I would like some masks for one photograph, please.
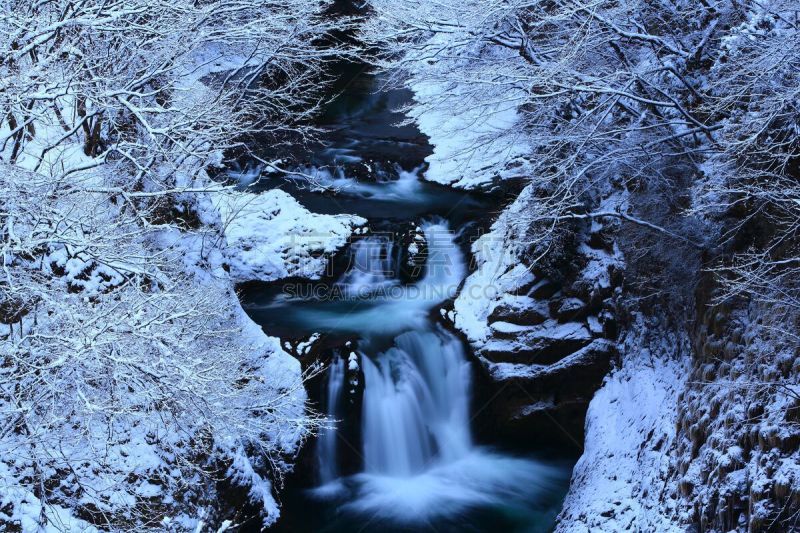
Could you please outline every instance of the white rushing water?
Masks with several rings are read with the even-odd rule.
[[[440,222],[430,222],[422,225],[428,246],[425,276],[415,284],[403,285],[392,274],[394,267],[387,267],[384,257],[394,255],[389,245],[380,245],[380,241],[374,240],[355,249],[350,269],[337,284],[346,288],[344,295],[370,295],[366,305],[353,305],[348,301],[336,301],[326,305],[303,309],[303,320],[321,330],[356,333],[368,341],[371,337],[397,335],[410,329],[423,329],[429,326],[428,312],[436,305],[453,296],[466,273],[466,267],[463,255],[446,223]],[[284,300],[277,305],[287,305]],[[359,272],[352,272],[357,265]],[[381,246],[388,247],[381,252]]]
[[[337,283],[347,297],[354,298],[364,298],[398,284],[394,245],[388,237],[378,236],[371,236],[352,243],[350,268]]]
[[[464,257],[445,223],[437,222],[423,225],[428,245],[425,276],[414,286],[402,286],[393,279],[387,259],[393,255],[385,242],[373,240],[354,250],[355,263],[339,283],[373,291],[374,305],[345,315],[337,313],[338,327],[347,331],[355,325],[367,347],[371,338],[392,333],[394,346],[377,353],[360,353],[364,379],[362,429],[363,472],[343,480],[332,480],[335,467],[325,466],[320,475],[324,487],[316,492],[320,496],[341,498],[341,509],[401,522],[410,522],[459,513],[465,509],[482,506],[524,506],[526,499],[549,492],[562,474],[560,469],[529,460],[505,456],[474,445],[470,428],[471,375],[463,344],[455,335],[432,323],[427,313],[451,294],[466,274]],[[329,414],[335,417],[340,400],[343,362],[340,358],[330,370],[327,399]],[[320,458],[336,461],[335,436],[324,432],[320,445]],[[316,311],[312,320],[326,320],[324,313]],[[400,291],[392,295],[384,291],[388,284]]]
[[[374,361],[367,357],[362,358],[365,381],[363,416],[363,446],[366,473],[396,476],[409,476],[422,473],[438,461],[448,462],[464,457],[471,448],[468,409],[469,405],[470,369],[459,340],[443,332],[425,331],[409,331],[396,338],[394,347],[376,357]]]
[[[318,456],[320,480],[323,484],[332,483],[338,476],[337,447],[337,431],[334,423],[340,419],[341,411],[342,392],[345,376],[345,362],[342,358],[338,358],[329,365],[327,385],[327,415],[332,424],[322,430],[319,436],[319,447]]]
[[[303,173],[310,178],[309,186],[322,188],[335,191],[341,194],[353,195],[387,202],[391,201],[406,200],[410,198],[419,200],[425,187],[419,176],[422,166],[407,171],[396,165],[395,169],[396,177],[383,176],[383,181],[371,182],[360,181],[346,175],[346,171],[342,167],[333,169],[314,167],[307,167],[303,169]],[[373,169],[367,163],[363,163],[372,173]],[[380,179],[382,172],[376,172]]]
[[[410,199],[421,201],[426,200],[425,183],[420,179],[421,165],[407,172],[398,165],[393,166],[393,173],[384,169],[373,168],[369,163],[363,162],[365,169],[376,175],[378,181],[366,182],[347,175],[347,171],[342,167],[302,166],[287,175],[299,185],[313,191],[325,191],[379,201],[388,202],[406,201]],[[255,165],[250,167],[227,170],[227,176],[242,186],[250,186],[265,175],[265,166]]]
[[[430,150],[416,129],[396,127],[405,118],[399,109],[410,101],[411,94],[388,95],[377,78],[367,83],[358,75],[347,83],[346,96],[325,118],[324,148],[309,152],[304,149],[276,164],[290,172],[254,165],[230,173],[230,178],[254,191],[279,187],[289,191],[308,211],[329,214],[355,214],[394,230],[427,216],[428,222],[419,224],[424,234],[425,273],[413,283],[402,282],[401,265],[410,265],[404,249],[394,239],[395,235],[359,234],[350,249],[350,267],[333,285],[324,280],[307,283],[288,281],[277,294],[276,287],[253,292],[257,299],[246,308],[267,331],[292,340],[319,332],[330,346],[350,341],[346,352],[337,350],[322,384],[321,404],[330,422],[317,438],[318,486],[286,494],[286,530],[334,533],[357,531],[387,533],[415,531],[498,531],[544,533],[552,528],[570,471],[564,464],[517,457],[478,445],[471,432],[472,412],[491,412],[490,406],[474,405],[472,369],[467,345],[454,333],[437,323],[438,306],[454,296],[467,273],[467,264],[449,224],[468,231],[495,206],[496,200],[437,185],[424,179]]]

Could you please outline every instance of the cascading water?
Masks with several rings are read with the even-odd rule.
[[[338,476],[337,447],[337,432],[335,424],[324,428],[320,434],[318,444],[318,457],[320,480],[323,484],[333,482]],[[327,416],[333,424],[340,419],[341,410],[342,392],[345,376],[345,363],[342,358],[338,358],[331,363],[328,370],[327,391]]]
[[[414,285],[401,285],[393,276],[391,247],[380,238],[362,240],[352,252],[351,268],[337,283],[359,289],[360,294],[369,294],[369,306],[344,314],[337,312],[337,327],[345,331],[356,329],[360,332],[360,359],[364,377],[361,451],[364,467],[362,473],[334,480],[335,467],[327,466],[321,472],[322,486],[314,492],[319,497],[336,501],[340,512],[409,524],[454,516],[470,509],[488,506],[527,507],[523,499],[538,493],[544,500],[562,475],[562,470],[529,460],[502,455],[474,445],[470,429],[471,371],[462,342],[454,335],[427,319],[429,311],[451,295],[467,272],[464,257],[446,223],[439,221],[422,224],[428,247],[424,277]],[[327,404],[332,417],[340,401],[341,387],[331,386],[342,381],[343,361],[339,358],[329,370]],[[335,433],[326,431],[320,443],[320,458],[336,461]],[[374,350],[388,333],[392,339],[390,349]],[[324,318],[326,312],[315,309],[313,317],[318,320]],[[382,291],[389,285],[396,291]]]
[[[467,271],[466,262],[449,224],[469,230],[469,222],[485,216],[487,205],[473,195],[428,183],[422,178],[429,147],[419,143],[419,131],[396,125],[405,118],[394,110],[408,100],[372,90],[377,86],[369,83],[359,106],[348,96],[340,113],[331,112],[331,134],[320,151],[297,167],[309,183],[284,182],[284,177],[245,171],[231,176],[245,183],[260,178],[251,188],[285,186],[311,211],[331,214],[354,213],[379,222],[380,227],[398,229],[397,221],[429,220],[420,224],[425,236],[425,273],[413,283],[402,283],[399,265],[408,259],[389,235],[360,236],[350,249],[350,268],[331,286],[321,281],[308,293],[289,283],[279,292],[255,289],[246,310],[269,333],[294,340],[317,332],[334,347],[354,340],[347,357],[336,356],[329,367],[320,399],[331,423],[318,437],[315,488],[285,492],[284,520],[288,531],[505,531],[544,532],[551,528],[568,480],[569,466],[559,462],[520,458],[476,444],[471,434],[472,370],[463,342],[432,319],[433,309],[454,296]],[[346,93],[359,86],[348,81]],[[361,472],[349,474],[361,464]],[[362,389],[355,383],[363,377]]]
[[[466,260],[445,220],[437,219],[421,224],[427,247],[424,275],[413,284],[403,284],[398,278],[399,253],[386,237],[374,235],[360,239],[352,248],[350,269],[335,283],[348,298],[323,300],[279,299],[262,307],[275,320],[342,338],[357,338],[357,350],[364,381],[360,413],[361,442],[349,441],[334,428],[324,429],[317,444],[319,485],[307,495],[329,512],[324,519],[325,531],[378,530],[420,530],[433,523],[435,529],[450,531],[468,526],[481,532],[502,522],[509,531],[546,531],[552,524],[569,470],[558,463],[546,463],[497,452],[474,443],[470,432],[471,370],[462,341],[429,318],[433,309],[452,296],[466,274]],[[332,425],[354,414],[344,408],[351,362],[338,357],[329,367],[323,403]],[[346,455],[349,467],[359,458],[363,464],[362,472],[345,476],[337,462]],[[350,419],[349,429],[358,424]]]
[[[366,473],[394,476],[409,476],[422,473],[437,461],[452,461],[466,456],[471,447],[468,410],[469,402],[470,368],[464,357],[462,344],[457,339],[441,331],[409,331],[396,338],[394,347],[381,354],[373,361],[366,357],[362,358],[365,379],[363,425],[363,447]]]
[[[348,316],[337,315],[341,328],[347,329],[349,324],[359,325],[367,347],[372,337],[384,335],[387,330],[376,317],[386,317],[394,321],[392,331],[409,330],[395,337],[393,347],[382,353],[360,355],[364,376],[363,451],[365,471],[369,473],[406,476],[419,473],[439,458],[454,459],[465,455],[470,447],[468,409],[469,405],[470,371],[460,340],[440,328],[432,329],[425,322],[425,315],[432,306],[448,296],[465,274],[463,257],[446,225],[440,221],[422,224],[428,245],[425,276],[415,286],[401,286],[397,278],[399,259],[390,240],[383,236],[372,236],[360,240],[352,245],[350,266],[337,283],[348,297],[357,298],[371,297],[374,304],[365,311],[355,311]],[[326,406],[329,418],[334,420],[338,417],[345,371],[344,361],[337,357],[328,370]],[[324,485],[335,479],[336,466],[327,463],[336,461],[336,434],[334,429],[326,428],[321,435],[318,447],[321,464],[320,479]],[[317,319],[322,318],[322,312],[316,310]]]
[[[397,270],[393,244],[388,238],[379,236],[371,236],[353,243],[351,253],[351,267],[337,284],[343,290],[345,298],[363,298],[374,294],[382,289],[397,283]]]
[[[383,202],[389,202],[414,198],[422,199],[424,195],[424,182],[420,181],[419,177],[422,167],[418,167],[410,171],[406,171],[395,165],[396,180],[386,176],[386,171],[375,169],[380,181],[374,183],[368,182],[363,182],[347,177],[344,171],[340,168],[332,169],[313,167],[306,167],[302,169],[304,175],[311,179],[307,186],[333,190],[345,194],[372,199]],[[241,176],[247,178],[248,174],[242,172]]]

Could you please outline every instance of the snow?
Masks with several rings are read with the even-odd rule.
[[[470,189],[488,186],[495,180],[524,175],[520,168],[512,169],[512,163],[524,166],[524,157],[530,153],[530,147],[520,134],[518,107],[524,102],[526,89],[511,89],[507,86],[498,87],[493,94],[475,97],[475,86],[468,82],[439,81],[434,73],[438,71],[453,72],[463,67],[471,59],[445,56],[432,60],[420,61],[411,74],[409,85],[414,93],[415,105],[411,106],[409,114],[415,121],[421,132],[428,136],[434,152],[425,159],[429,166],[424,176],[427,180],[459,188]],[[497,61],[509,60],[521,63],[521,59],[511,50],[492,49],[487,52],[496,56]],[[435,44],[449,38],[448,34],[436,34],[431,41]]]
[[[320,337],[319,333],[313,333],[307,340],[299,342],[296,347],[296,354],[304,356],[309,353],[313,346]],[[292,345],[288,342],[286,342],[285,345],[290,347]]]
[[[528,379],[557,375],[572,367],[579,368],[590,362],[593,355],[599,350],[603,352],[607,350],[608,341],[604,339],[595,339],[587,345],[564,357],[555,363],[546,365],[503,362],[496,363],[484,360],[484,363],[493,379],[500,381],[511,380],[519,378]],[[513,348],[509,346],[508,351],[512,353]]]
[[[87,533],[96,533],[98,529],[84,521],[73,517],[69,510],[60,505],[51,505],[47,510],[52,514],[51,522],[42,528],[39,520],[42,509],[42,503],[33,493],[17,482],[9,467],[4,461],[0,461],[0,524],[5,520],[11,522],[18,522],[22,532],[33,531],[45,533],[60,533],[64,531],[79,531]]]
[[[516,353],[538,351],[544,354],[560,345],[566,345],[576,350],[590,343],[592,335],[582,323],[570,322],[559,324],[556,320],[550,319],[539,325],[533,326],[521,326],[504,322],[495,322],[490,325],[494,336],[485,342],[475,343],[475,347],[479,349],[484,355],[502,353],[512,356]],[[560,362],[553,365],[554,368],[562,363]],[[577,355],[580,351],[572,354]]]
[[[345,244],[355,229],[366,222],[363,218],[349,215],[324,215],[311,213],[290,195],[282,190],[272,189],[259,194],[237,191],[214,196],[215,207],[220,212],[226,244],[224,254],[230,269],[230,276],[235,281],[269,281],[294,276],[316,279],[322,274],[327,265],[330,256]]]
[[[556,530],[563,533],[616,532],[634,529],[674,533],[686,531],[668,517],[669,509],[661,499],[669,462],[669,447],[675,436],[678,396],[685,383],[689,354],[686,344],[665,332],[653,335],[652,346],[645,333],[646,324],[639,316],[638,322],[622,347],[622,366],[609,375],[590,403],[586,420],[586,433],[583,454],[574,468],[570,488]]]
[[[234,68],[270,64],[280,71],[298,62],[313,76],[315,60],[275,56],[291,35],[293,52],[311,48],[310,41],[327,30],[310,21],[323,6],[302,1],[279,4],[245,3],[234,8],[188,2],[160,10],[155,2],[130,10],[120,2],[101,11],[90,5],[45,2],[21,5],[3,19],[3,29],[20,29],[1,44],[6,53],[20,41],[32,47],[6,66],[3,104],[8,120],[1,121],[0,204],[12,214],[4,219],[5,282],[1,297],[13,292],[32,312],[13,325],[2,324],[3,391],[0,407],[9,428],[0,439],[0,529],[31,531],[97,531],[85,518],[107,529],[144,529],[154,517],[168,531],[200,531],[214,520],[217,468],[229,466],[230,480],[241,483],[264,512],[265,527],[277,520],[278,506],[274,491],[309,427],[301,366],[243,312],[233,287],[236,281],[296,275],[318,276],[328,255],[343,245],[360,218],[315,216],[279,190],[256,197],[214,185],[204,169],[221,163],[222,155],[250,125],[242,116],[252,113],[245,98],[234,104],[230,96],[242,89],[220,90],[217,74]],[[79,114],[94,117],[85,126],[99,128],[106,154],[86,155]],[[61,34],[55,47],[46,46],[55,22],[81,30]],[[199,223],[172,220],[170,207],[199,215]],[[20,118],[31,123],[14,140],[9,138],[11,123]],[[142,23],[142,32],[121,32],[135,19]],[[47,500],[38,498],[39,483],[47,484]],[[288,115],[268,119],[295,123]],[[294,18],[285,25],[284,11]]]
[[[488,108],[470,108],[468,96],[460,94],[468,92],[466,87],[454,87],[450,84],[425,81],[410,85],[421,110],[410,112],[415,119],[421,132],[429,137],[429,142],[433,147],[433,153],[425,159],[430,168],[424,174],[425,179],[445,185],[467,189],[471,189],[490,185],[497,177],[510,177],[504,173],[498,174],[498,167],[502,168],[509,162],[529,153],[529,147],[511,134],[503,135],[513,129],[518,119],[517,108],[518,101],[496,103]],[[448,98],[442,101],[441,96],[448,93]],[[500,134],[500,138],[486,139]]]
[[[528,379],[541,375],[547,367],[546,365],[527,364],[500,362],[502,363],[490,363],[486,362],[490,374],[493,379],[497,381],[502,381],[511,380],[519,378]]]
[[[360,369],[358,355],[354,352],[350,352],[348,359],[348,370],[352,372],[356,372]]]
[[[582,270],[582,278],[596,284],[602,288],[607,288],[611,286],[610,273],[609,266],[621,264],[621,253],[615,243],[613,253],[611,253],[593,248],[582,242],[578,250],[583,256],[589,259],[587,266]]]
[[[764,165],[779,167],[787,154],[776,146],[776,139],[795,138],[799,128],[792,119],[775,121],[769,118],[794,116],[788,104],[796,95],[796,1],[771,1],[709,7],[705,2],[608,4],[579,16],[569,3],[531,13],[529,4],[376,2],[388,46],[399,58],[394,64],[410,67],[417,108],[411,112],[434,145],[427,179],[460,187],[482,186],[509,169],[497,161],[514,160],[514,148],[539,158],[528,178],[542,181],[541,194],[554,205],[566,189],[564,206],[596,208],[597,195],[626,188],[637,201],[603,206],[619,213],[640,213],[644,220],[657,221],[663,204],[669,204],[669,222],[681,226],[680,236],[702,233],[711,240],[718,229],[676,216],[673,202],[685,192],[693,194],[688,212],[730,215],[730,207],[740,199],[786,198],[785,168],[773,175],[777,190],[762,179]],[[691,368],[692,346],[706,342],[690,329],[691,311],[708,303],[700,297],[666,313],[656,309],[653,324],[631,313],[640,308],[652,313],[651,295],[618,293],[619,324],[626,331],[620,363],[592,401],[587,420],[586,451],[578,465],[559,531],[703,531],[779,529],[797,520],[795,474],[771,474],[797,458],[796,420],[788,420],[789,398],[796,393],[796,336],[789,357],[770,342],[746,349],[722,338]],[[479,348],[491,338],[521,337],[534,329],[505,321],[489,324],[489,316],[512,293],[528,286],[521,251],[513,247],[527,236],[513,228],[514,204],[475,247],[478,269],[468,278],[452,310],[440,310]],[[695,119],[681,119],[702,106],[725,111],[705,139],[689,139],[678,152],[704,171],[699,175],[641,156],[638,149],[654,138],[653,146],[690,132]],[[773,267],[776,275],[773,308],[761,312],[761,318],[784,314],[793,290],[780,278],[793,278],[786,265],[797,259],[791,252],[770,266],[776,246],[768,245],[769,254],[742,257],[744,282],[732,291],[749,293]],[[583,244],[577,254],[588,261],[579,279],[605,295],[612,288],[613,265],[621,266],[618,247],[599,250]],[[643,242],[621,234],[618,240],[633,251],[624,291],[636,292],[638,268],[647,269]],[[506,89],[517,78],[528,84],[527,124],[522,124],[511,102],[516,92]],[[530,62],[515,79],[502,51],[493,63],[493,48],[509,47]],[[535,366],[503,363],[493,366],[499,375],[513,377],[542,371]],[[694,183],[644,199],[637,186],[654,190],[678,176]],[[610,34],[633,32],[615,56],[606,53],[613,36],[585,29],[606,27]],[[790,206],[779,217],[790,229],[771,244],[794,240],[796,214]],[[620,114],[606,94],[641,90]],[[587,326],[592,335],[603,335],[603,322],[614,310],[607,306],[598,317],[588,316]],[[673,33],[647,35],[653,20],[672,21]],[[509,142],[513,129],[530,132],[531,144]],[[758,382],[791,387],[783,396],[754,386]],[[477,138],[499,138],[492,151],[484,150]],[[506,88],[493,105],[488,97],[494,84]],[[644,103],[653,88],[669,101]],[[702,66],[685,59],[698,50],[706,59]],[[681,325],[677,331],[655,321],[668,317]],[[741,467],[743,453],[753,455],[746,466],[726,475],[728,468]],[[481,103],[488,119],[472,122]],[[606,247],[605,235],[595,235],[594,247]],[[562,304],[563,313],[580,308],[575,301]],[[664,257],[669,257],[672,240],[663,239]],[[758,163],[742,155],[751,152],[764,156]],[[722,393],[710,392],[707,383],[717,381]],[[595,219],[589,232],[599,233],[603,227]],[[679,25],[682,20],[705,20],[702,24]],[[794,335],[796,323],[779,325]],[[677,275],[674,284],[686,283],[688,276]],[[742,220],[749,220],[749,207],[743,207]],[[699,288],[712,284],[704,274]],[[670,175],[666,181],[657,177],[663,170]],[[673,256],[683,262],[679,248]]]
[[[487,318],[507,294],[534,280],[534,276],[520,259],[522,248],[513,238],[515,228],[513,222],[515,217],[524,207],[524,193],[511,206],[501,213],[497,221],[492,225],[490,230],[474,242],[472,246],[473,259],[478,269],[467,277],[454,303],[454,322],[456,327],[463,332],[472,343],[484,342],[491,333]]]
[[[587,322],[589,329],[592,334],[599,335],[603,333],[603,327],[598,318],[593,316],[587,317]]]
[[[499,321],[495,321],[490,326],[493,331],[499,333],[518,333],[525,332],[537,329],[537,326],[527,326],[515,324],[507,322]]]
[[[699,320],[699,335],[695,338],[696,357],[678,408],[678,437],[670,452],[674,472],[671,481],[680,496],[677,516],[685,523],[708,519],[710,531],[755,529],[754,524],[774,522],[786,508],[788,494],[796,493],[800,484],[800,454],[797,443],[800,438],[800,430],[792,413],[797,407],[797,391],[796,336],[782,332],[784,318],[771,305],[752,301],[729,307],[724,305],[709,307]],[[790,519],[776,526],[779,530],[794,530]],[[754,383],[772,383],[766,387],[753,386]]]
[[[492,336],[493,328],[489,323],[489,316],[500,304],[515,308],[530,304],[531,309],[540,311],[544,317],[548,315],[546,304],[514,293],[524,287],[531,286],[530,292],[547,283],[546,279],[537,280],[523,258],[524,248],[521,244],[525,230],[523,213],[529,203],[534,201],[531,189],[527,186],[514,202],[505,209],[488,231],[473,243],[472,249],[476,270],[467,277],[453,306],[452,320],[457,328],[463,332],[474,346],[479,347]],[[599,288],[608,289],[611,285],[610,273],[613,268],[622,266],[622,255],[616,247],[612,253],[592,248],[581,242],[577,252],[588,261],[579,276],[589,281]],[[577,309],[585,305],[580,299],[567,299],[564,305]],[[599,322],[595,320],[593,332],[598,333]],[[510,326],[496,325],[493,331]]]
[[[265,516],[262,522],[265,528],[271,525],[277,520],[279,514],[279,507],[273,495],[273,489],[272,484],[269,480],[264,478],[256,472],[250,458],[243,450],[239,449],[234,455],[234,459],[226,474],[231,479],[240,485],[250,487],[248,494],[251,502],[261,507]]]

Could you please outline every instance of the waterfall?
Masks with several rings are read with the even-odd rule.
[[[455,461],[469,453],[471,442],[468,413],[470,396],[470,369],[461,343],[454,335],[439,328],[414,324],[412,328],[396,336],[390,349],[378,354],[362,354],[361,361],[365,379],[362,423],[364,463],[366,473],[394,476],[412,476],[423,472],[437,462]],[[446,298],[465,275],[464,259],[451,231],[444,223],[430,222],[423,225],[428,247],[425,273],[419,283],[400,292],[401,297],[388,300],[377,308],[388,320],[396,320],[412,311],[420,315]],[[341,284],[364,293],[396,282],[391,243],[379,237],[371,237],[355,243],[352,253],[351,269],[341,278]],[[366,339],[381,332],[362,331]]]
[[[335,191],[338,195],[354,196],[380,202],[388,202],[406,199],[427,199],[423,191],[425,186],[418,176],[424,167],[418,166],[409,172],[396,165],[390,169],[382,170],[378,168],[372,169],[378,178],[379,182],[366,182],[347,176],[343,168],[332,170],[327,168],[309,167],[302,167],[298,169],[309,178],[309,186],[323,187]]]
[[[330,424],[322,430],[319,437],[317,453],[318,459],[320,480],[323,485],[335,480],[338,476],[337,445],[337,432],[335,424],[337,420],[341,419],[341,393],[345,377],[345,361],[338,356],[330,365],[327,372],[327,379],[326,413]]]
[[[325,430],[320,437],[319,451],[321,487],[313,492],[319,497],[337,500],[337,512],[398,523],[410,523],[459,514],[478,507],[503,507],[522,513],[539,512],[537,505],[552,505],[552,493],[564,475],[561,469],[501,454],[473,445],[470,428],[471,372],[461,339],[430,320],[429,311],[451,296],[467,272],[464,258],[445,222],[429,222],[422,225],[427,244],[426,271],[416,284],[402,285],[396,278],[396,250],[384,237],[372,236],[361,240],[352,247],[350,268],[337,283],[342,287],[359,292],[361,306],[337,307],[328,311],[316,309],[305,313],[306,318],[318,326],[323,324],[337,330],[358,333],[361,366],[364,379],[361,426],[364,469],[358,474],[338,479],[335,429]],[[327,414],[336,419],[339,406],[345,361],[337,359],[328,371]],[[527,501],[535,494],[537,504]]]
[[[446,223],[438,222],[429,222],[421,225],[427,241],[426,273],[416,284],[404,285],[399,282],[396,273],[399,266],[398,249],[385,237],[371,236],[354,243],[351,251],[350,268],[336,284],[347,298],[337,298],[318,306],[307,307],[297,312],[302,315],[302,320],[315,326],[315,331],[342,332],[355,334],[367,342],[377,337],[393,337],[409,330],[429,328],[430,324],[428,313],[432,308],[448,298],[453,297],[466,272],[464,257]],[[292,309],[281,309],[287,314],[293,313]]]
[[[377,77],[360,75],[347,82],[346,97],[325,113],[320,150],[298,153],[300,165],[290,181],[281,173],[240,172],[232,176],[244,184],[258,177],[254,190],[285,186],[308,210],[330,215],[357,214],[392,233],[359,232],[349,249],[349,268],[331,285],[326,278],[304,284],[292,279],[283,285],[248,289],[257,299],[245,308],[267,332],[291,340],[319,333],[321,350],[347,343],[347,351],[334,358],[322,379],[320,405],[330,425],[322,429],[315,446],[318,485],[307,486],[305,472],[298,486],[284,494],[284,529],[302,531],[386,533],[405,531],[505,531],[543,533],[551,530],[569,477],[569,465],[515,456],[474,442],[471,435],[472,367],[466,343],[437,322],[441,304],[454,297],[467,274],[467,262],[451,228],[471,234],[474,222],[484,218],[496,199],[440,186],[424,179],[430,148],[415,128],[395,126],[406,117],[395,111],[410,99],[385,91]],[[425,246],[418,246],[410,262],[396,236],[412,227],[414,245],[420,229],[424,234]],[[415,268],[423,261],[425,271],[407,277],[400,274],[406,266]],[[481,405],[476,412],[489,413],[492,405]],[[469,320],[470,313],[461,313],[460,320]],[[331,264],[339,269],[341,256]]]
[[[365,380],[363,426],[363,448],[366,472],[394,476],[408,476],[421,473],[437,461],[452,461],[464,457],[471,447],[468,412],[470,380],[469,367],[458,339],[443,331],[409,331],[396,338],[394,347],[376,357],[374,361],[362,357]]]
[[[393,243],[387,238],[380,236],[371,236],[352,243],[350,255],[350,268],[337,283],[339,287],[345,290],[345,294],[350,298],[365,298],[385,287],[397,284],[397,263],[395,256]]]

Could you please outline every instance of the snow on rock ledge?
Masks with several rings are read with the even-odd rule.
[[[233,281],[270,281],[293,276],[317,279],[327,266],[329,256],[343,246],[355,228],[366,222],[363,218],[351,215],[327,215],[311,213],[286,192],[276,189],[257,194],[238,192],[215,196],[215,206],[221,216],[224,236],[226,241],[225,256]]]
[[[495,433],[512,442],[544,442],[543,435],[555,435],[567,445],[583,438],[584,415],[589,401],[610,369],[616,353],[616,320],[613,310],[620,278],[614,274],[622,266],[622,257],[613,242],[597,242],[593,246],[591,228],[576,229],[568,249],[573,255],[573,270],[565,271],[558,277],[537,265],[529,265],[531,252],[524,248],[526,228],[524,210],[534,200],[527,187],[499,217],[489,232],[474,243],[472,250],[478,267],[465,281],[451,309],[443,308],[440,313],[467,336],[496,396],[485,414]]]
[[[463,64],[471,59],[449,57],[433,61],[426,57],[412,74],[409,85],[414,93],[414,102],[409,111],[422,133],[428,136],[434,152],[425,159],[430,165],[424,176],[426,180],[463,189],[472,189],[490,186],[496,180],[524,175],[525,157],[530,154],[530,145],[520,133],[518,107],[527,88],[514,89],[504,86],[476,97],[474,85],[462,82],[454,83],[449,79],[449,74],[463,68]],[[483,50],[496,61],[523,62],[514,51],[501,49]],[[434,41],[451,37],[440,33],[434,37]]]
[[[472,250],[474,259],[478,267],[465,281],[455,301],[452,319],[456,327],[463,332],[472,343],[482,344],[491,333],[488,319],[491,312],[516,290],[534,280],[534,276],[521,260],[522,250],[519,245],[513,221],[518,218],[529,196],[527,188],[507,209],[502,212],[489,231],[472,244]]]
[[[418,107],[410,111],[419,128],[428,138],[434,152],[425,159],[431,167],[423,174],[427,180],[459,188],[470,189],[488,186],[497,178],[511,177],[497,174],[497,169],[504,166],[505,162],[517,160],[530,151],[528,145],[517,138],[504,133],[513,129],[518,120],[517,106],[504,103],[494,104],[488,111],[483,108],[469,109],[466,95],[460,112],[454,113],[450,98],[459,98],[458,88],[447,101],[440,101],[441,96],[449,89],[443,84],[426,82],[412,85]]]
[[[669,471],[669,450],[675,437],[678,397],[684,385],[690,353],[686,339],[677,338],[675,334],[655,330],[650,332],[640,316],[621,348],[622,367],[609,375],[590,403],[586,420],[586,435],[583,454],[574,468],[569,491],[555,531],[561,533],[615,532],[631,530],[669,532],[684,531],[671,516],[670,498],[665,493]]]

